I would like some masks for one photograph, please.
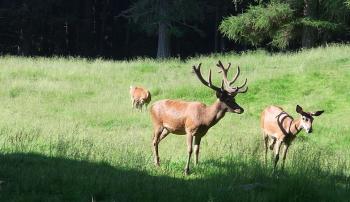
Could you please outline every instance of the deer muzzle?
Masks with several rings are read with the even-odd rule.
[[[311,127],[307,129],[306,128],[306,132],[309,134],[312,133],[313,129]]]
[[[244,109],[242,108],[237,108],[233,110],[234,112],[238,114],[242,114],[244,111]]]

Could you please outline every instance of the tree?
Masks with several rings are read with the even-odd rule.
[[[166,17],[169,12],[169,4],[168,0],[159,0],[159,11],[158,34],[158,43],[157,54],[157,58],[165,58],[170,56],[170,35],[169,37],[170,20]]]
[[[349,25],[350,16],[350,12],[346,9],[344,0],[289,0],[289,3],[295,14],[294,13],[295,18],[299,20],[299,25],[296,30],[297,31],[302,33],[301,38],[302,43],[301,46],[307,48],[312,47],[318,44],[333,40],[338,40],[344,37]]]
[[[172,36],[180,36],[182,31],[181,28],[184,27],[190,28],[195,31],[200,32],[196,26],[192,25],[192,23],[199,21],[203,18],[203,4],[198,0],[136,0],[129,9],[124,11],[119,15],[127,18],[132,19],[132,23],[136,24],[139,29],[149,34],[158,36],[157,58],[164,58],[169,57],[171,52],[170,42]]]
[[[267,42],[268,45],[282,49],[286,48],[291,37],[290,32],[293,21],[293,12],[290,8],[288,4],[282,3],[273,3],[266,6],[262,5],[252,6],[248,9],[248,11],[238,16],[232,16],[227,18],[223,20],[219,28],[222,33],[227,37],[238,42],[246,43],[255,46],[263,45]]]
[[[138,56],[156,56],[163,58],[172,55],[187,57],[202,53],[206,54],[219,51],[225,51],[231,48],[238,50],[247,49],[252,45],[256,47],[266,47],[275,49],[309,47],[328,42],[345,42],[350,41],[349,27],[350,23],[350,0],[201,0],[78,0],[74,1],[54,0],[0,0],[0,54],[33,55],[50,56],[54,55],[92,57],[104,57],[122,59]],[[225,29],[220,29],[227,37],[221,35],[218,29],[220,23]],[[223,16],[232,15],[224,20]],[[235,21],[237,26],[232,28]],[[230,38],[238,42],[229,41]],[[234,20],[230,22],[225,20]]]
[[[345,33],[349,24],[349,11],[344,6],[345,0],[273,0],[256,6],[252,6],[244,13],[238,16],[232,16],[223,20],[220,26],[220,31],[230,39],[256,46],[263,46],[268,45],[280,49],[284,49],[288,47],[293,38],[302,40],[292,40],[295,41],[301,41],[301,46],[306,48],[314,46],[315,44],[343,37],[338,35]]]
[[[315,31],[312,26],[308,26],[305,22],[303,25],[302,42],[302,47],[304,47],[309,48],[313,46],[315,42],[314,43],[315,37]],[[316,17],[316,12],[318,4],[318,2],[317,1],[309,0],[304,0],[303,15],[303,16],[306,20],[310,20]]]

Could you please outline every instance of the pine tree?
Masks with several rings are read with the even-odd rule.
[[[349,9],[346,9],[344,0],[271,0],[266,3],[262,3],[256,6],[252,6],[245,12],[238,16],[232,16],[223,20],[220,26],[220,30],[224,35],[230,39],[255,46],[269,46],[281,49],[287,48],[292,40],[299,46],[308,48],[327,41],[336,39],[340,40],[346,36],[344,33],[348,32],[350,17]],[[297,44],[299,40],[301,43]]]
[[[157,58],[166,58],[171,56],[171,49],[170,45],[172,36],[181,34],[181,28],[186,27],[198,31],[197,27],[191,24],[202,19],[203,17],[203,2],[196,0],[136,0],[129,9],[126,10],[119,15],[127,18],[132,19],[132,23],[137,24],[137,27],[149,34],[158,36],[157,54]]]

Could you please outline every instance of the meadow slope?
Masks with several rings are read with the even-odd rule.
[[[271,54],[261,51],[238,54],[213,55],[192,58],[185,60],[173,59],[160,61],[142,58],[129,61],[90,60],[79,58],[29,58],[6,56],[0,57],[0,182],[0,201],[92,201],[148,201],[350,201],[350,195],[350,116],[350,45],[334,45],[295,53]],[[215,94],[208,88],[203,86],[191,71],[192,65],[202,62],[202,73],[207,76],[209,68],[214,69],[218,60],[241,67],[240,83],[247,76],[249,89],[246,94],[237,96],[236,101],[245,109],[245,113],[241,115],[227,113],[225,117],[209,131],[202,140],[199,166],[193,167],[189,177],[182,174],[186,158],[186,145],[184,136],[170,135],[160,143],[161,168],[157,169],[153,164],[151,148],[152,130],[149,113],[132,111],[129,93],[129,85],[143,85],[152,92],[152,102],[165,98],[201,101],[208,105],[215,101]],[[310,111],[324,109],[325,113],[314,121],[314,131],[311,136],[302,131],[291,147],[287,159],[285,170],[273,176],[271,165],[265,166],[263,159],[263,146],[259,123],[259,117],[262,110],[270,104],[279,105],[296,118],[295,106],[298,104]],[[213,70],[213,81],[219,85],[220,76]],[[253,189],[245,190],[247,184],[252,184]]]

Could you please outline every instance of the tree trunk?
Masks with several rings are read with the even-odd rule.
[[[106,29],[108,10],[107,10],[109,6],[109,1],[101,1],[100,4],[101,8],[100,15],[100,28],[99,43],[99,54],[104,56],[108,55],[106,54],[107,52],[107,36]]]
[[[303,29],[302,38],[302,47],[305,48],[310,48],[314,46],[315,42],[315,31],[312,27],[306,26],[304,25]],[[313,17],[312,0],[304,0],[304,11],[303,9],[304,18],[309,18],[311,19]]]
[[[32,21],[30,16],[30,12],[26,3],[23,3],[22,6],[21,12],[22,18],[20,31],[19,44],[18,52],[22,55],[26,55],[24,56],[30,55],[32,42],[31,44],[32,36]]]
[[[169,23],[167,19],[167,8],[168,8],[166,0],[160,0],[160,8],[159,6],[160,12],[160,17],[161,19],[158,26],[158,43],[157,54],[157,58],[165,58],[170,57],[170,40],[169,29],[168,25]]]
[[[220,39],[220,52],[225,52],[226,48],[226,45],[225,40],[222,36]]]
[[[70,55],[69,44],[69,25],[67,21],[67,19],[64,24],[64,27],[65,31],[64,29],[65,35],[65,54]]]
[[[158,45],[157,54],[157,58],[165,58],[170,57],[170,41],[167,24],[163,22],[160,22],[159,24],[158,37]]]
[[[219,22],[218,11],[218,7],[216,7],[215,10],[215,17],[214,32],[214,52],[218,52],[219,43],[218,36],[219,38],[218,30]]]

